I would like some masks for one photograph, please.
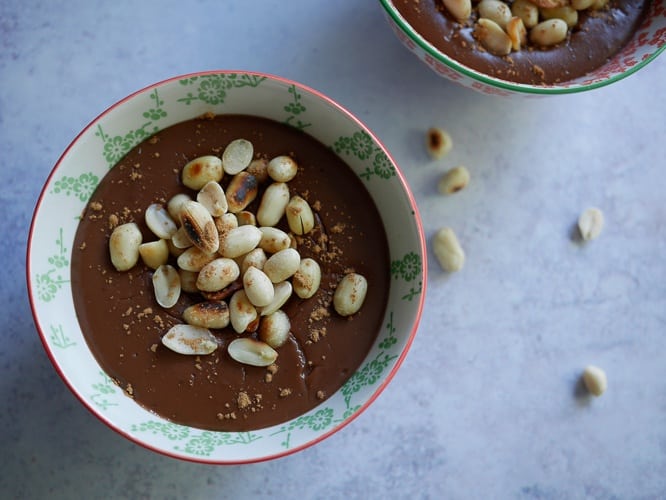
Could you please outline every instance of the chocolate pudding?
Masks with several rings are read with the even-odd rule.
[[[315,407],[338,390],[362,363],[380,330],[391,284],[387,238],[378,211],[363,184],[347,165],[327,147],[298,129],[266,119],[242,115],[217,115],[186,121],[164,129],[132,149],[101,181],[81,217],[74,244],[71,279],[77,317],[91,351],[106,373],[138,404],[172,422],[204,429],[227,431],[255,430],[288,421]],[[153,289],[153,271],[140,260],[131,270],[120,272],[113,267],[109,254],[109,240],[113,229],[123,223],[136,222],[145,242],[157,240],[144,221],[145,208],[154,203],[166,204],[175,194],[186,193],[195,200],[197,192],[184,186],[181,177],[184,164],[205,154],[221,157],[226,145],[240,137],[254,144],[254,158],[268,159],[289,154],[298,163],[298,174],[288,184],[290,194],[305,198],[314,212],[315,226],[308,234],[294,236],[300,257],[316,259],[321,269],[321,283],[315,295],[304,300],[293,294],[282,308],[292,325],[286,344],[276,348],[278,359],[269,366],[253,366],[233,360],[225,348],[233,339],[258,336],[256,331],[239,334],[230,327],[211,330],[219,347],[208,355],[183,355],[168,349],[160,340],[172,326],[184,323],[183,312],[190,305],[203,301],[201,294],[183,292],[174,306],[167,309],[157,303]],[[334,309],[333,296],[339,280],[352,271],[367,278],[367,294],[360,310],[344,318]],[[255,213],[269,181],[259,181],[259,194],[247,210]],[[232,176],[225,174],[220,183],[225,189]],[[277,227],[290,232],[284,216]],[[176,259],[172,254],[168,260],[175,265]]]
[[[441,0],[393,0],[395,7],[417,33],[439,50],[461,64],[485,74],[508,81],[537,85],[544,85],[562,83],[581,77],[602,66],[626,45],[642,20],[648,7],[649,0],[610,0],[602,10],[579,10],[577,24],[570,28],[565,40],[552,46],[545,47],[530,43],[505,55],[495,55],[482,46],[474,34],[474,25],[479,16],[476,6],[468,19],[463,24],[455,20],[444,6]],[[503,2],[510,6],[515,2]]]

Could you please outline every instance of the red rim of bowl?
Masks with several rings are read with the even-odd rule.
[[[83,405],[96,417],[110,428],[130,441],[159,454],[186,461],[214,465],[237,465],[267,461],[287,456],[308,448],[324,440],[348,425],[362,413],[376,400],[396,374],[410,349],[420,322],[424,305],[427,281],[427,266],[426,243],[421,219],[415,199],[402,172],[392,156],[383,144],[369,128],[344,107],[315,89],[288,79],[270,74],[243,70],[211,70],[191,73],[165,79],[136,91],[110,106],[91,121],[72,141],[58,159],[44,183],[33,212],[28,237],[26,253],[26,278],[31,312],[43,346],[53,366],[64,383]],[[31,253],[36,217],[41,207],[47,187],[58,170],[62,161],[79,139],[101,119],[113,110],[147,90],[177,81],[196,76],[241,73],[273,80],[309,93],[326,102],[369,134],[373,140],[388,157],[395,169],[397,176],[410,203],[419,235],[422,266],[422,288],[414,321],[406,343],[392,369],[366,402],[354,413],[322,435],[293,448],[278,453],[246,459],[224,461],[193,457],[158,448],[151,444],[142,440],[120,428],[105,416],[99,413],[69,381],[48,344],[44,330],[39,320],[38,308],[35,303],[31,275]]]

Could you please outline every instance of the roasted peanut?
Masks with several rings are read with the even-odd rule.
[[[230,321],[229,308],[226,302],[222,301],[206,301],[191,305],[183,311],[183,318],[189,325],[215,329],[219,329],[227,327]]]
[[[182,205],[181,219],[181,223],[189,238],[196,247],[207,253],[212,253],[217,251],[219,247],[219,235],[214,221],[209,211],[200,203],[193,201],[187,201]]]
[[[222,160],[216,156],[206,155],[192,160],[185,165],[182,171],[181,177],[184,185],[194,190],[199,190],[208,182],[212,180],[220,183],[223,176]]]

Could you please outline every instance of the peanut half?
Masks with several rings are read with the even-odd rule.
[[[435,235],[433,239],[433,251],[439,263],[444,270],[448,272],[455,272],[461,270],[465,261],[465,254],[461,246],[455,233],[451,228],[446,227],[439,230]]]

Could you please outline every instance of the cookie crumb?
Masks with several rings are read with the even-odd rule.
[[[292,391],[290,388],[282,388],[280,389],[279,390],[279,396],[282,398],[289,397],[287,396],[291,395]]]
[[[240,409],[244,409],[251,405],[251,400],[249,396],[246,392],[243,391],[238,394],[237,400],[237,404]]]

